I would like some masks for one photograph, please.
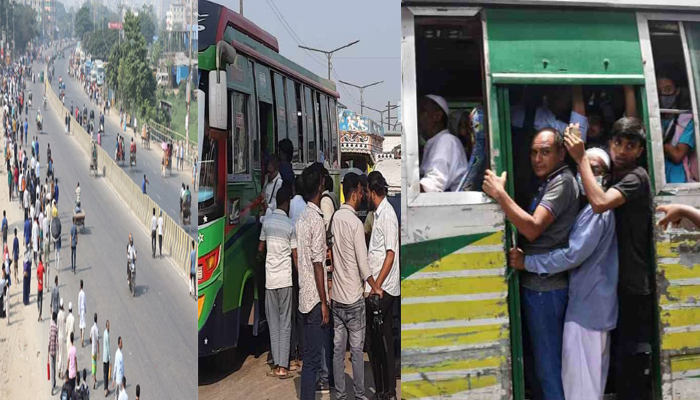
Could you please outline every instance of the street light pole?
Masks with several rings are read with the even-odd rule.
[[[359,39],[350,43],[330,51],[326,51],[314,48],[299,45],[300,48],[321,53],[325,54],[327,58],[328,62],[328,80],[331,80],[331,67],[332,65],[331,60],[333,53],[345,48],[349,47],[359,42]]]
[[[360,91],[361,103],[360,101],[361,111],[360,113],[362,116],[364,108],[363,95],[364,90],[369,87],[382,83],[384,82],[382,81],[378,81],[367,85],[361,86],[356,85],[342,80],[340,80],[340,82],[346,85],[354,87],[359,89]]]

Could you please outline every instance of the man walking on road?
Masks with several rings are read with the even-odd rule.
[[[157,224],[157,220],[155,207],[154,207],[152,213],[151,226],[151,230],[152,252],[152,257],[155,258],[156,252],[156,246]]]
[[[50,305],[52,314],[54,313],[58,314],[59,310],[59,300],[60,302],[58,283],[58,276],[55,276],[55,285],[52,289],[51,294]]]
[[[49,361],[51,381],[51,397],[54,393],[56,378],[55,380],[56,360],[56,352],[58,344],[58,328],[56,324],[57,317],[57,313],[53,311],[51,323],[49,331],[49,343],[48,347]]]
[[[162,210],[161,209],[157,223],[157,232],[158,236],[159,252],[161,259],[162,257],[162,251],[163,231],[163,226],[164,222],[162,214]]]
[[[94,313],[94,323],[91,329],[90,333],[91,355],[91,368],[93,379],[93,389],[96,389],[97,360],[99,356],[99,333],[97,323],[97,313]]]
[[[86,299],[85,294],[83,288],[83,281],[81,278],[80,283],[80,289],[78,302],[79,312],[79,325],[81,336],[81,348],[84,347],[84,330],[86,326],[85,318],[86,310]]]
[[[121,336],[118,339],[118,348],[115,354],[115,362],[113,371],[112,376],[113,374],[113,382],[116,390],[119,392],[119,382],[123,381],[124,375],[124,369],[122,348],[123,344]]]
[[[106,322],[106,327],[103,334],[103,350],[102,354],[103,362],[103,378],[105,393],[106,398],[110,390],[108,390],[109,376],[111,357],[110,349],[109,332],[109,319]]]
[[[38,321],[41,322],[42,318],[43,296],[43,288],[44,268],[41,255],[39,257],[39,263],[37,269],[37,304],[39,313],[38,317]]]
[[[59,378],[61,379],[65,378],[62,375],[65,370],[65,349],[66,343],[65,334],[66,320],[63,303],[63,299],[61,297],[60,302],[60,307],[57,315],[58,319],[57,325],[58,327],[58,364]],[[56,278],[56,286],[57,284],[57,276]]]
[[[13,260],[14,266],[15,282],[18,283],[18,268],[19,252],[19,248],[20,244],[18,239],[17,228],[14,229],[13,250]],[[10,272],[11,271],[7,270],[8,278],[10,277]]]
[[[77,241],[78,243],[77,234],[77,227],[75,223],[75,220],[73,220],[70,232],[71,238],[71,270],[75,273],[76,269]]]
[[[3,210],[3,214],[2,225],[1,230],[2,228],[2,242],[3,248],[7,243],[8,223],[8,222],[6,218],[6,212],[7,211]]]
[[[74,316],[72,313],[72,302],[69,302],[68,308],[69,312],[66,318],[65,330],[66,344],[66,349],[70,349],[73,341],[72,337],[74,334],[75,323],[74,320]]]
[[[69,381],[74,389],[75,387],[77,371],[77,350],[74,344],[74,334],[75,333],[71,332],[69,337],[70,343],[70,348],[68,352],[68,366],[69,376],[68,374]]]
[[[142,192],[143,194],[147,194],[146,187],[147,184],[149,184],[149,181],[147,179],[145,174],[144,173],[142,184]]]

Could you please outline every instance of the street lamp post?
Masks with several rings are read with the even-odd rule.
[[[383,81],[378,81],[367,85],[361,86],[356,85],[342,80],[340,80],[340,82],[346,85],[354,87],[359,89],[360,91],[360,102],[361,110],[360,114],[363,114],[364,109],[363,94],[364,90],[369,87],[383,83]]]
[[[350,43],[330,51],[326,51],[314,48],[299,45],[300,48],[321,53],[325,54],[327,58],[328,62],[328,80],[331,80],[331,67],[332,65],[331,60],[333,53],[345,48],[349,47],[359,42],[359,39]]]

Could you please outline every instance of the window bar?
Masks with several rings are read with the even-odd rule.
[[[698,118],[698,102],[695,82],[694,79],[687,38],[683,21],[679,21],[680,34],[681,38],[686,67],[687,76],[693,116],[696,146],[694,150],[697,156],[698,144],[700,143],[700,121]],[[700,160],[700,158],[696,157],[696,160]],[[698,169],[700,169],[700,165],[698,165]]]

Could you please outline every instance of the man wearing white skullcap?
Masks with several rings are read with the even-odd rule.
[[[445,99],[435,95],[427,95],[420,100],[419,105],[418,128],[420,133],[427,141],[423,152],[423,156],[420,168],[420,178],[421,190],[425,192],[435,192],[456,191],[459,185],[460,179],[466,174],[468,165],[464,148],[459,139],[447,129],[447,124],[449,112],[449,108]]]
[[[616,327],[618,311],[617,289],[618,279],[618,248],[615,227],[615,217],[612,209],[600,214],[594,213],[591,205],[586,203],[579,213],[570,234],[568,247],[541,254],[525,256],[520,249],[512,249],[509,253],[509,263],[511,267],[539,274],[553,274],[569,270],[569,300],[565,318],[562,355],[562,379],[566,400],[603,398],[608,373],[610,346],[610,331]],[[585,152],[599,184],[605,185],[609,182],[610,158],[603,149],[591,148]]]
[[[64,311],[64,307],[63,298],[61,298],[59,304],[59,310],[57,316],[58,338],[58,346],[57,365],[57,369],[59,373],[59,379],[63,379],[63,372],[65,372],[65,368],[63,368],[67,360],[65,352],[66,341],[65,336],[66,316]]]

